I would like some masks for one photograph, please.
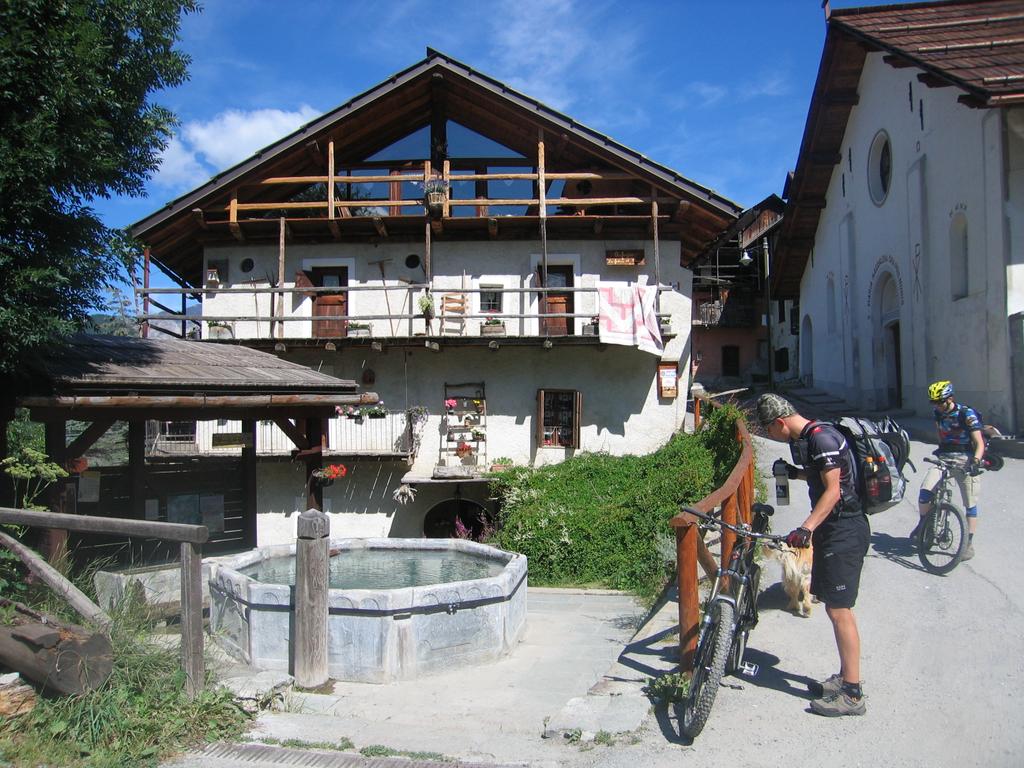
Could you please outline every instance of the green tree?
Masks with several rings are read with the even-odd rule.
[[[150,100],[153,93],[185,82],[189,57],[175,49],[182,15],[199,10],[195,0],[0,0],[0,336],[5,340],[0,355],[0,376],[16,372],[22,359],[35,348],[56,343],[84,325],[91,311],[106,308],[106,289],[125,275],[136,251],[125,232],[106,228],[89,205],[93,200],[118,195],[140,196],[147,179],[155,169],[176,121],[172,112]]]

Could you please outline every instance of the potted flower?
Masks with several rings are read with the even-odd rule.
[[[387,411],[382,400],[378,402],[379,403],[363,407],[362,410],[363,415],[372,419],[381,419],[386,417]]]
[[[335,411],[340,416],[344,416],[350,419],[361,421],[363,416],[360,408],[353,405],[348,405],[344,406],[336,406]]]
[[[582,335],[595,336],[599,335],[599,328],[600,320],[599,316],[594,316],[589,319],[589,321],[582,326]]]
[[[479,399],[473,399],[473,405],[477,413],[483,413],[483,400]]]
[[[314,481],[323,487],[329,487],[334,481],[347,475],[347,468],[342,464],[333,464],[322,468],[314,470],[311,476]]]
[[[659,317],[660,332],[663,336],[672,334],[672,329],[671,318],[667,316]]]
[[[435,315],[435,309],[432,295],[428,291],[418,298],[418,308],[425,321],[427,333],[431,333],[431,323],[432,319]]]
[[[506,457],[500,457],[495,459],[491,462],[490,469],[491,472],[501,472],[510,469],[514,464],[513,459]]]
[[[369,322],[349,321],[347,328],[347,335],[350,337],[369,337],[371,334],[372,326]]]
[[[492,316],[487,318],[481,325],[481,335],[505,335],[505,322],[497,317]]]
[[[446,412],[450,414],[454,412],[458,404],[456,398],[447,398],[444,402]]]
[[[456,455],[461,459],[465,459],[475,454],[474,448],[468,443],[464,441],[460,441],[455,450]]]
[[[230,324],[225,321],[218,321],[214,320],[207,323],[208,331],[208,338],[213,339],[233,339],[233,330]]]
[[[434,218],[440,218],[443,214],[445,204],[448,198],[448,187],[443,178],[434,177],[424,181],[424,204],[429,215]]]
[[[479,428],[472,428],[471,433],[472,439],[478,441],[484,441],[486,438],[486,434],[483,429]]]

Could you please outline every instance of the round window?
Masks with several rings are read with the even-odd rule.
[[[870,196],[876,205],[881,205],[885,200],[891,185],[892,171],[892,153],[890,140],[886,132],[882,130],[877,133],[871,144],[868,160],[868,183]]]
[[[246,257],[241,261],[240,268],[242,272],[248,274],[253,270],[254,266],[254,259]]]
[[[420,266],[421,261],[419,255],[415,254],[409,254],[406,258],[404,264],[409,269],[414,269]]]

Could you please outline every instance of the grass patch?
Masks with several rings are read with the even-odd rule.
[[[438,761],[453,761],[453,759],[440,753],[432,752],[399,750],[382,745],[369,745],[359,750],[360,754],[366,757],[402,757],[412,759]]]
[[[291,738],[282,740],[272,737],[264,737],[259,739],[261,743],[274,746],[279,746],[287,748],[302,749],[312,749],[328,751],[348,751],[354,749],[355,745],[352,741],[345,737],[335,742],[325,742],[321,741],[313,742],[295,738]]]
[[[681,673],[669,673],[656,678],[650,678],[644,691],[659,704],[667,705],[683,701],[688,693],[690,682],[690,675]]]
[[[735,423],[740,411],[729,405],[713,411],[698,434],[677,434],[663,447],[650,455],[616,457],[599,453],[584,453],[556,465],[535,469],[518,466],[502,473],[491,482],[501,503],[498,531],[490,541],[501,548],[524,553],[529,559],[532,586],[594,586],[626,590],[650,600],[658,593],[675,564],[675,539],[668,522],[678,511],[680,503],[695,503],[723,483],[739,458],[740,446],[735,437]]]
[[[42,765],[105,768],[128,766],[155,766],[162,758],[207,741],[236,739],[244,730],[248,718],[226,689],[206,689],[192,701],[185,695],[185,680],[177,651],[158,647],[146,641],[147,627],[141,611],[129,609],[114,612],[111,636],[114,658],[112,675],[100,689],[83,695],[41,700],[32,712],[15,719],[0,719],[0,765],[28,768]]]

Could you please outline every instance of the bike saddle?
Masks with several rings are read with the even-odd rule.
[[[771,505],[760,503],[753,503],[751,509],[753,514],[761,514],[767,516],[772,516],[774,513],[774,509]]]

